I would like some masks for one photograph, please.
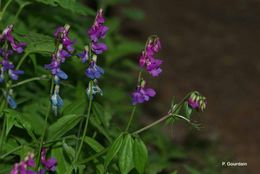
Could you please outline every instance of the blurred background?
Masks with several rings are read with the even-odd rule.
[[[163,74],[157,79],[153,79],[153,84],[159,91],[159,95],[155,98],[161,103],[155,102],[153,105],[160,114],[166,111],[172,98],[172,93],[179,98],[189,91],[195,89],[199,91],[208,98],[208,107],[205,113],[201,114],[197,119],[201,121],[203,128],[195,134],[204,140],[213,141],[219,145],[213,146],[217,150],[213,153],[218,156],[215,165],[221,166],[221,161],[247,162],[248,167],[232,169],[227,169],[223,172],[230,173],[234,172],[239,173],[258,173],[258,167],[260,160],[260,142],[259,115],[260,95],[259,91],[260,87],[259,75],[260,75],[259,47],[260,43],[260,25],[259,21],[260,17],[260,2],[255,0],[220,0],[216,1],[210,0],[200,0],[194,1],[184,0],[180,1],[176,0],[163,0],[159,1],[143,0],[142,1],[134,0],[128,6],[140,8],[144,13],[144,20],[136,22],[130,22],[126,19],[122,30],[127,34],[137,39],[144,41],[149,34],[156,34],[161,38],[162,46],[161,57],[164,61],[163,68]],[[188,140],[190,132],[181,125],[177,125],[173,130],[173,139],[181,144]],[[157,115],[147,110],[149,118]],[[199,147],[203,144],[197,144]]]

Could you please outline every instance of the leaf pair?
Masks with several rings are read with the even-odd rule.
[[[144,173],[146,162],[147,162],[148,154],[146,146],[140,138],[134,138],[129,134],[121,134],[114,142],[109,149],[105,159],[105,167],[106,169],[111,162],[117,155],[118,159],[118,163],[121,174],[125,174],[129,173],[134,167],[140,174]]]

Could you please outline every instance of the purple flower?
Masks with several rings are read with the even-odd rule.
[[[132,93],[132,104],[135,105],[139,103],[142,103],[146,101],[149,101],[150,97],[154,97],[156,95],[156,91],[155,93],[154,89],[150,88],[138,87],[136,91]]]
[[[30,167],[35,167],[35,162],[33,158],[34,156],[33,154],[29,153],[25,158],[24,160],[19,163],[16,163],[12,169],[10,173],[11,174],[37,174],[37,172],[32,171],[27,168]]]
[[[61,60],[62,63],[64,63],[66,59],[67,58],[71,57],[71,53],[70,55],[66,50],[63,50],[62,48],[58,50],[57,53],[57,58]]]
[[[80,57],[80,58],[82,62],[82,63],[86,63],[88,59],[88,57],[89,51],[87,46],[86,46],[83,52],[76,55],[79,57]]]
[[[70,26],[66,24],[64,27],[61,27],[57,28],[54,34],[54,35],[56,38],[56,39],[60,41],[61,44],[62,42],[63,47],[67,49],[68,52],[72,53],[74,50],[73,45],[75,42],[76,41],[71,41],[71,40],[68,35],[69,33]]]
[[[199,106],[199,101],[194,100],[191,98],[189,98],[188,101],[188,105],[193,109],[199,109],[200,105]]]
[[[50,70],[52,75],[54,76],[56,84],[60,82],[60,79],[66,80],[68,78],[67,74],[63,71],[60,69],[62,63],[64,63],[67,58],[71,57],[71,54],[74,50],[73,46],[74,42],[70,40],[69,35],[68,37],[70,25],[64,25],[66,26],[57,28],[54,34],[55,37],[59,45],[56,52],[52,55],[51,63],[46,65],[45,66],[46,69]]]
[[[11,46],[13,50],[13,51],[17,52],[19,54],[23,52],[26,45],[27,44],[22,42],[18,43],[17,43],[12,35],[13,25],[8,26],[5,30],[4,30],[0,36],[0,42],[4,42],[5,40],[8,41]]]
[[[102,54],[105,50],[106,52],[107,48],[106,44],[102,43],[92,43],[92,51],[96,53],[97,54]]]
[[[88,34],[90,38],[92,41],[93,42],[97,42],[100,38],[104,38],[108,30],[108,27],[107,26],[103,26],[103,24],[105,21],[104,17],[103,16],[103,11],[104,10],[100,9],[97,14],[96,17],[95,21],[91,28],[89,29]]]
[[[93,79],[97,79],[101,77],[104,73],[104,71],[101,67],[97,66],[95,61],[91,61],[90,64],[85,73],[89,78]]]
[[[41,162],[44,166],[46,170],[53,172],[55,171],[57,163],[57,160],[56,159],[51,157],[52,158],[46,159],[47,149],[45,148],[43,148],[41,154]]]
[[[155,54],[158,53],[161,48],[161,46],[160,41],[158,37],[148,40],[148,43],[145,49],[142,53],[140,57],[139,62],[140,67],[145,67],[148,72],[154,77],[157,77],[162,71],[162,69],[160,67],[161,63],[162,65],[162,60],[158,59],[155,58]]]
[[[92,51],[96,53],[96,54],[100,54],[107,50],[107,47],[105,43],[100,43],[98,39],[105,38],[106,34],[109,29],[108,27],[103,25],[105,21],[103,14],[103,10],[101,9],[100,9],[97,14],[95,19],[94,23],[90,29],[89,28],[88,34],[92,42],[91,47]]]
[[[57,162],[58,161],[54,158],[50,158],[44,161],[42,161],[42,163],[48,171],[50,171],[54,172],[56,168]]]
[[[26,45],[27,44],[22,42],[18,43],[13,42],[12,44],[11,42],[12,49],[18,53],[19,54],[23,52]]]
[[[9,73],[10,78],[13,80],[18,80],[19,76],[19,75],[24,74],[24,71],[20,70],[17,70],[9,69],[8,73]]]

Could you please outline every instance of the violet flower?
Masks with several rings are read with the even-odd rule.
[[[74,50],[73,46],[75,42],[76,41],[72,41],[69,37],[69,30],[70,26],[68,25],[63,26],[65,27],[61,27],[57,28],[54,34],[57,43],[59,44],[57,49],[56,50],[52,55],[51,63],[45,65],[45,68],[51,71],[51,73],[53,76],[55,85],[55,89],[51,97],[52,108],[56,116],[58,112],[58,111],[63,105],[63,101],[59,94],[60,82],[61,80],[65,80],[68,79],[68,75],[61,69],[61,65],[70,57],[71,57],[71,54]]]
[[[153,77],[157,77],[162,71],[162,69],[160,67],[161,63],[162,65],[162,60],[158,59],[155,58],[155,54],[158,53],[161,48],[161,44],[159,39],[158,37],[154,37],[154,38],[149,39],[145,49],[142,53],[140,57],[139,62],[140,67],[145,68]]]
[[[57,164],[57,160],[55,158],[51,157],[47,159],[46,160],[47,149],[45,148],[43,148],[41,154],[41,162],[47,171],[55,172],[55,171]]]
[[[107,46],[103,43],[100,43],[99,40],[105,38],[107,32],[109,28],[108,27],[103,25],[105,21],[103,14],[103,10],[101,9],[100,9],[97,14],[95,19],[94,23],[90,29],[89,28],[88,34],[90,38],[92,43],[91,46],[92,51],[97,54],[100,54],[107,50]]]
[[[140,86],[138,86],[136,90],[132,93],[132,104],[135,105],[139,103],[143,103],[147,101],[149,101],[150,98],[155,96],[156,94],[155,90],[151,88],[145,88],[146,83],[143,79],[142,81],[141,79]]]
[[[82,63],[86,63],[88,59],[89,55],[87,54],[89,54],[89,50],[87,46],[85,46],[84,51],[81,53],[77,54],[77,56],[81,59]]]
[[[8,27],[4,29],[4,30],[0,36],[0,42],[6,42],[10,44],[13,50],[14,51],[18,53],[19,54],[23,52],[26,45],[26,43],[20,42],[20,43],[15,41],[14,37],[12,36],[13,26],[14,25],[9,25]]]
[[[139,87],[140,88],[136,88],[138,89],[132,93],[132,104],[135,105],[139,103],[143,103],[147,101],[149,101],[150,97],[154,97],[156,94],[155,90],[151,88],[147,88]]]

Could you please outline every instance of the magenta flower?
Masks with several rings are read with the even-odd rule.
[[[199,109],[200,105],[199,106],[199,101],[194,100],[191,98],[189,98],[188,101],[188,105],[193,109]]]
[[[101,38],[104,38],[108,30],[108,27],[103,25],[105,21],[105,20],[103,16],[103,11],[104,10],[100,9],[97,14],[94,23],[90,29],[89,28],[88,34],[91,40],[91,41],[96,42]]]
[[[34,172],[28,168],[32,168],[35,167],[35,162],[33,158],[34,158],[34,154],[30,153],[25,157],[25,159],[19,163],[16,163],[12,169],[10,173],[11,174],[37,174],[37,172]]]
[[[47,171],[49,171],[54,172],[56,168],[57,162],[58,161],[54,158],[53,157],[46,159],[47,149],[45,148],[43,148],[41,154],[41,162]]]
[[[101,9],[100,9],[97,14],[95,19],[94,23],[90,29],[89,28],[88,34],[90,38],[92,43],[91,46],[92,51],[97,54],[100,54],[107,50],[107,45],[106,47],[105,43],[101,43],[98,41],[102,38],[105,38],[105,36],[109,28],[108,27],[103,25],[105,21],[103,14],[103,10]]]
[[[162,60],[158,59],[155,58],[155,54],[158,53],[161,48],[161,46],[160,41],[158,37],[154,37],[156,38],[149,39],[145,49],[142,53],[139,60],[139,64],[142,68],[146,68],[146,69],[153,77],[157,77],[162,71],[162,70],[160,67],[161,63],[162,65]]]
[[[61,42],[63,46],[68,52],[72,53],[74,50],[73,46],[75,42],[75,39],[73,42],[69,37],[69,35],[68,37],[70,26],[68,25],[63,26],[65,27],[61,27],[57,28],[57,29],[54,34],[54,35],[56,38],[56,39],[60,41],[60,44]]]
[[[13,50],[14,51],[18,53],[19,54],[23,52],[26,45],[26,43],[20,42],[21,43],[16,42],[13,36],[12,35],[13,25],[11,25],[6,28],[4,30],[0,36],[0,42],[4,42],[7,41],[11,46]]]
[[[207,103],[207,101],[205,97],[201,95],[199,95],[201,94],[197,92],[193,92],[190,96],[187,101],[188,102],[188,106],[198,111],[204,111],[206,107]]]

